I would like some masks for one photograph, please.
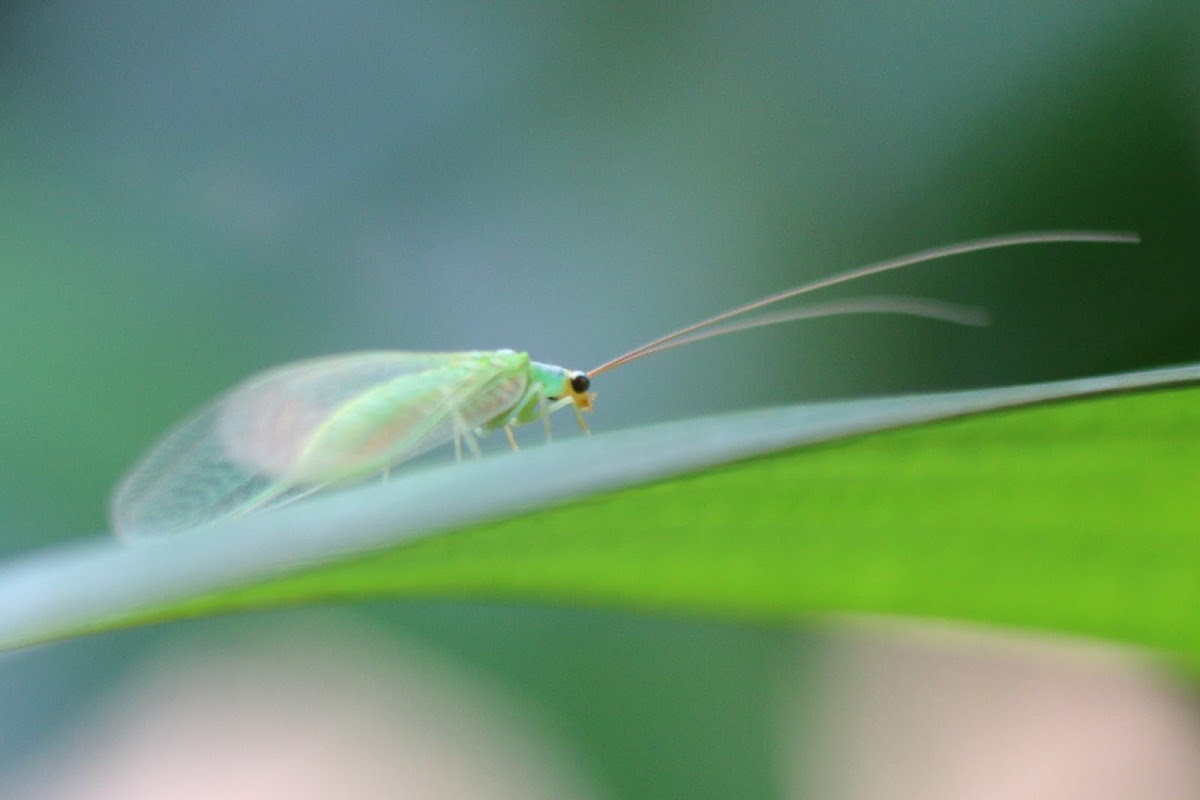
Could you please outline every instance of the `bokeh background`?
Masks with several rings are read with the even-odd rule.
[[[208,398],[255,370],[295,358],[358,349],[527,349],[536,359],[586,369],[655,335],[743,300],[868,261],[980,235],[1036,228],[1092,227],[1139,230],[1141,247],[1060,246],[1009,251],[918,268],[829,294],[917,293],[991,308],[996,323],[982,331],[901,318],[844,318],[744,334],[631,365],[600,380],[596,431],[702,413],[826,398],[1043,380],[1200,359],[1200,8],[1186,0],[880,4],[826,0],[786,3],[98,3],[6,2],[0,13],[0,555],[101,532],[108,489],[152,438]],[[780,766],[780,751],[823,731],[817,686],[831,646],[828,634],[586,610],[432,602],[263,615],[103,636],[0,659],[0,775],[19,774],[105,726],[97,720],[150,677],[270,639],[253,664],[300,661],[309,650],[349,652],[343,676],[386,658],[440,665],[404,674],[458,674],[455,685],[480,687],[556,749],[552,759],[584,797],[787,797],[800,780]]]

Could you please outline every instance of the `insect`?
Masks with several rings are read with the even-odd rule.
[[[548,426],[552,412],[570,406],[586,433],[583,413],[593,410],[592,380],[605,372],[656,353],[733,332],[795,320],[858,313],[905,314],[970,325],[986,324],[987,314],[980,309],[912,297],[870,297],[835,301],[746,317],[749,313],[826,287],[925,262],[978,251],[1041,243],[1137,243],[1137,235],[1117,232],[1055,231],[1003,235],[939,247],[847,271],[749,302],[659,337],[587,371],[534,362],[527,353],[510,350],[435,353],[392,351],[353,353],[298,362],[266,371],[238,385],[168,433],[129,472],[115,490],[109,511],[114,529],[123,538],[148,537],[277,506],[322,489],[387,474],[389,470],[432,449],[452,442],[457,456],[480,453],[476,437],[501,428],[515,450],[512,427],[541,420]]]

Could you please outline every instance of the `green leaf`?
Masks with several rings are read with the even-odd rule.
[[[86,632],[242,609],[382,597],[485,597],[676,610],[758,620],[789,620],[812,612],[845,611],[937,616],[1080,633],[1151,645],[1194,660],[1200,655],[1200,637],[1190,619],[1200,604],[1200,456],[1200,394],[1194,389],[1148,392],[1200,382],[1200,365],[1048,384],[771,409],[624,431],[427,471],[127,548],[106,539],[28,557],[0,568],[0,647],[15,647]]]

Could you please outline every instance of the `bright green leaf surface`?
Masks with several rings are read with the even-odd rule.
[[[850,611],[926,615],[1073,632],[1147,644],[1200,661],[1200,639],[1190,618],[1200,603],[1200,391],[1183,388],[963,415],[1057,398],[1196,382],[1200,367],[1028,387],[845,403],[698,420],[584,440],[414,475],[134,548],[103,544],[28,560],[0,572],[0,642],[12,646],[89,630],[240,609],[373,597],[489,597],[674,609],[764,620],[788,619],[818,611]]]

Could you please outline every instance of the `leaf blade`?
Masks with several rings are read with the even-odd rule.
[[[128,551],[105,545],[0,569],[0,644],[12,647],[76,632],[230,610],[349,598],[435,596],[517,598],[667,608],[767,620],[831,610],[940,615],[1101,635],[1167,648],[1191,658],[1200,655],[1200,642],[1180,627],[1178,609],[1197,603],[1189,487],[1200,477],[1189,447],[1200,431],[1200,407],[1194,392],[1165,392],[1037,408],[863,436],[872,431],[1066,398],[1184,385],[1200,380],[1200,366],[1023,387],[777,409],[659,426],[415,475],[389,486],[365,488]],[[1086,500],[1080,533],[1060,528],[1064,514]],[[843,444],[753,458],[799,445],[833,441]],[[1152,532],[1137,541],[1125,535],[1129,523]],[[936,483],[950,486],[936,503],[927,490]],[[532,515],[521,512],[567,502]],[[1017,495],[997,498],[1001,486]],[[781,520],[780,508],[799,510]]]

